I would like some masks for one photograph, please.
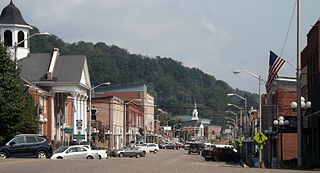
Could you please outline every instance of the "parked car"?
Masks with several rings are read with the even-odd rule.
[[[176,149],[179,150],[182,148],[184,148],[184,144],[183,144],[179,142],[175,142]]]
[[[119,149],[114,149],[110,151],[110,156],[113,157],[118,157],[119,155],[119,153],[124,152],[126,148],[127,147],[123,147]]]
[[[234,151],[233,149],[229,148],[220,148],[212,147],[212,148],[208,150],[204,150],[202,153],[202,154],[206,161],[212,160],[216,161],[220,161],[231,162],[231,161],[235,162],[239,162],[240,160],[240,154]]]
[[[188,154],[195,153],[197,153],[199,156],[201,152],[201,144],[199,143],[190,143],[189,146]]]
[[[141,150],[140,150],[136,147],[130,147],[126,148],[124,150],[120,151],[119,152],[118,156],[121,157],[137,157],[135,158],[145,157],[145,153]]]
[[[100,159],[99,154],[95,151],[81,145],[76,145],[72,146],[65,146],[61,147],[54,152],[51,158],[52,159]]]
[[[81,145],[89,149],[98,153],[100,159],[108,159],[108,154],[107,150],[101,150],[97,149],[95,150],[89,145]]]
[[[152,143],[147,143],[141,146],[137,146],[138,149],[144,151],[146,153],[152,153],[150,152],[157,153],[159,151],[159,147],[158,144]]]
[[[37,134],[19,134],[21,135],[17,135],[3,146],[0,147],[0,158],[5,159],[5,158],[16,157],[35,157],[41,159],[50,158],[52,154],[52,147],[50,142],[46,135],[45,136]]]

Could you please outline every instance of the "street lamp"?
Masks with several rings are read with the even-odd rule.
[[[131,103],[135,101],[140,101],[143,99],[133,99],[126,102],[124,102],[124,114],[123,129],[123,144],[125,148],[126,144],[126,130],[127,132],[126,125],[126,117],[127,115],[126,106]],[[145,134],[146,136],[146,132],[145,130]]]
[[[31,35],[25,39],[19,42],[15,42],[14,47],[14,59],[16,63],[17,57],[17,49],[20,44],[26,41],[35,36],[41,35],[46,36],[50,35],[50,33],[46,32],[38,32],[40,33],[35,33]]]
[[[89,123],[88,129],[89,144],[91,145],[92,136],[91,135],[92,131],[91,133],[91,127],[92,111],[92,93],[94,90],[95,89],[103,85],[109,85],[112,83],[108,82],[104,82],[106,83],[101,83],[94,87],[89,88],[89,118],[88,125]]]
[[[224,111],[227,113],[233,114],[235,117],[235,125],[236,123],[235,127],[237,127],[238,125],[238,118],[237,114],[232,111]],[[236,139],[236,133],[234,130],[234,136]],[[230,117],[226,117],[224,118],[228,118]],[[236,129],[237,128],[235,128],[235,129]]]
[[[243,100],[244,100],[244,105],[245,119],[245,129],[247,132],[247,118],[246,114],[247,110],[247,99],[235,93],[228,93],[227,96],[235,96]],[[239,123],[242,125],[242,122]]]
[[[261,94],[261,82],[264,81],[261,77],[261,75],[257,75],[247,70],[234,70],[233,72],[234,74],[238,74],[242,72],[245,72],[257,79],[258,79],[259,87],[259,110],[258,114],[259,128],[258,130],[261,131],[262,129],[262,105],[261,101],[262,103]],[[261,166],[262,163],[262,151],[263,150],[259,149],[259,160]]]
[[[228,103],[227,106],[232,106],[238,109],[239,109],[240,119],[240,135],[242,138],[242,126],[243,128],[242,121],[242,110],[243,108],[238,106],[234,104]]]
[[[39,120],[38,120],[40,124],[40,133],[42,136],[43,132],[43,123],[44,125],[47,121],[47,118],[42,115],[40,115],[39,118]]]

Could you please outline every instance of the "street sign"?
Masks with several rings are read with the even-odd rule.
[[[82,120],[76,120],[76,126],[78,127],[82,127]]]
[[[71,133],[69,134],[73,133],[73,128],[69,127],[67,127],[63,129],[65,133]]]
[[[253,138],[257,143],[261,144],[262,143],[266,140],[267,140],[267,138],[265,134],[261,131],[259,131]]]

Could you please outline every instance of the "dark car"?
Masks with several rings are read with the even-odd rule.
[[[5,158],[16,157],[35,157],[40,159],[49,158],[52,156],[52,147],[47,136],[45,136],[37,134],[20,134],[22,135],[17,135],[3,146],[0,147],[0,158],[5,159]]]
[[[200,155],[202,147],[203,146],[199,143],[190,143],[189,146],[188,154],[194,153],[198,153],[196,154]]]
[[[204,157],[206,161],[212,160],[216,161],[220,161],[231,162],[231,161],[235,162],[239,162],[240,160],[240,154],[234,151],[233,149],[229,148],[215,148],[215,147],[208,150],[204,150],[203,153],[203,157]]]

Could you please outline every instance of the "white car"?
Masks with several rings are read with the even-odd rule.
[[[152,143],[147,143],[142,146],[138,146],[138,149],[144,151],[146,153],[152,153],[150,152],[157,153],[159,151],[159,147],[158,144]]]
[[[79,145],[75,145],[73,146],[65,146],[61,147],[55,151],[51,157],[51,159],[98,159],[100,158],[97,152],[83,146]]]
[[[108,157],[107,150],[93,150],[90,145],[80,145],[83,146],[90,149],[90,150],[94,151],[98,153],[100,159],[108,159]]]

